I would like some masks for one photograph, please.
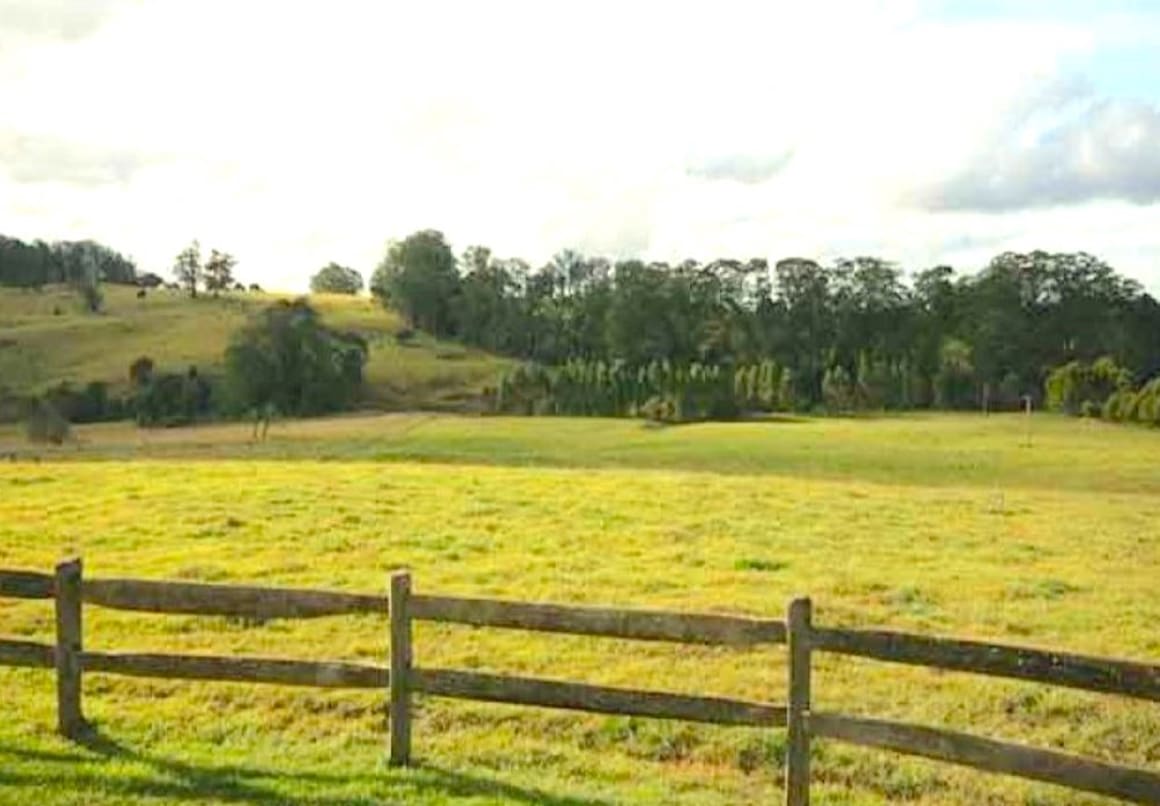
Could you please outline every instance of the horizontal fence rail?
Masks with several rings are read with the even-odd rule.
[[[390,683],[387,669],[367,665],[333,662],[323,662],[234,656],[230,657],[140,653],[115,653],[84,651],[79,655],[82,671],[143,677],[247,682],[332,688],[386,688]]]
[[[730,725],[783,727],[786,720],[786,708],[779,706],[721,698],[683,695],[478,673],[436,669],[415,669],[412,673],[414,691],[446,697],[537,706],[611,714],[649,717]]]
[[[82,589],[82,597],[85,602],[114,609],[174,614],[188,614],[245,617],[257,619],[302,619],[362,613],[387,613],[389,609],[388,597],[302,589],[251,587],[228,585],[118,579],[85,580]]]
[[[7,598],[36,599],[51,599],[54,595],[54,579],[52,575],[34,572],[23,571],[3,570],[0,574],[0,597]]]
[[[1160,772],[988,739],[942,729],[811,710],[811,653],[830,652],[885,661],[1039,682],[1160,702],[1160,665],[1022,647],[887,631],[815,627],[809,599],[794,599],[784,620],[727,615],[548,604],[412,593],[409,573],[393,574],[388,596],[318,590],[126,579],[83,579],[80,560],[59,564],[55,575],[0,569],[0,597],[56,600],[56,644],[0,638],[0,666],[57,669],[58,730],[76,739],[84,725],[80,698],[83,672],[143,677],[379,690],[389,695],[391,763],[410,763],[412,694],[613,714],[741,726],[790,729],[786,758],[786,803],[793,806],[809,804],[809,743],[814,736],[1008,774],[1141,803],[1160,804]],[[416,620],[475,626],[674,643],[744,647],[766,644],[789,644],[786,705],[418,666],[413,665],[411,623]],[[82,647],[82,604],[130,611],[259,619],[302,619],[355,614],[388,615],[389,666],[276,658],[94,651]]]
[[[1041,682],[1049,684],[1160,701],[1160,666],[1028,648],[962,640],[919,636],[896,632],[817,628],[810,634],[813,649],[893,662]]]
[[[981,738],[962,733],[883,720],[859,718],[813,711],[807,718],[810,730],[815,736],[927,758],[1064,786],[1074,789],[1142,803],[1160,803],[1160,775],[1146,770],[1120,766],[1063,753]]]
[[[662,611],[618,609],[529,603],[487,599],[413,595],[409,601],[412,617],[416,619],[459,624],[642,640],[743,646],[785,642],[785,624],[781,621],[718,615],[703,615]]]
[[[5,639],[0,639],[0,665],[37,668],[53,668],[55,664],[55,646],[28,641]]]

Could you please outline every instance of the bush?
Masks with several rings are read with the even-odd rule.
[[[281,301],[261,311],[255,319],[235,334],[225,355],[226,385],[230,408],[241,412],[273,406],[279,412],[295,416],[318,414],[340,410],[349,406],[356,400],[362,386],[362,374],[368,352],[366,341],[356,334],[341,332],[324,326],[316,313],[304,299],[291,302]]]
[[[1046,405],[1049,409],[1073,415],[1080,414],[1081,401],[1096,400],[1107,400],[1116,393],[1130,389],[1130,373],[1117,365],[1112,359],[1105,357],[1090,363],[1076,361],[1057,367],[1050,372],[1045,383]],[[1117,412],[1121,404],[1117,402]]]
[[[1118,422],[1123,420],[1130,401],[1131,392],[1117,391],[1108,397],[1103,406],[1102,411],[1102,417],[1107,420]]]
[[[1136,418],[1139,422],[1151,425],[1160,425],[1160,377],[1157,377],[1142,387],[1137,396],[1136,407]]]
[[[70,438],[71,432],[70,424],[49,400],[40,399],[33,402],[25,422],[26,436],[30,442],[60,445]]]
[[[827,410],[835,413],[852,411],[855,407],[855,389],[853,380],[847,370],[839,365],[830,368],[824,374],[822,384],[822,395],[824,404]]]
[[[200,374],[195,366],[190,366],[186,373],[150,373],[146,382],[138,387],[133,403],[136,421],[141,426],[151,427],[155,426],[172,427],[190,424],[211,413],[212,388],[207,380]]]
[[[1160,377],[1153,379],[1138,390],[1133,390],[1128,384],[1120,385],[1116,391],[1107,397],[1101,409],[1102,416],[1108,420],[1160,425]]]
[[[129,378],[132,385],[136,388],[146,386],[151,380],[153,376],[155,366],[153,360],[147,356],[141,356],[134,361],[130,366],[129,371]]]
[[[673,423],[679,421],[676,402],[670,396],[655,396],[648,399],[638,410],[639,416],[654,423]]]
[[[1080,411],[1080,416],[1087,418],[1097,419],[1101,417],[1101,407],[1092,400],[1086,400],[1081,404]]]
[[[77,390],[70,382],[63,382],[47,391],[44,397],[67,421],[77,423],[89,423],[116,420],[124,416],[124,406],[122,401],[109,395],[107,383],[94,381]]]
[[[1155,396],[1142,391],[1138,397],[1136,408],[1136,418],[1140,423],[1151,424],[1155,422],[1157,413],[1157,404],[1160,400]]]

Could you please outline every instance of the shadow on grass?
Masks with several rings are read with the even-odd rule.
[[[551,806],[603,806],[610,801],[561,795],[421,763],[405,769],[380,768],[366,773],[342,774],[225,764],[195,764],[145,753],[120,743],[92,727],[76,744],[90,752],[64,752],[23,748],[0,744],[0,757],[25,761],[31,770],[0,761],[0,788],[13,787],[36,791],[72,792],[117,801],[128,798],[155,798],[170,802],[215,800],[221,802],[252,804],[310,803],[325,806],[353,806],[462,798],[491,798],[505,802]]]

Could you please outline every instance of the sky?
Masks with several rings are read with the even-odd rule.
[[[192,240],[236,255],[240,279],[277,290],[304,290],[316,269],[333,260],[369,274],[391,240],[423,228],[441,229],[457,251],[476,243],[538,265],[561,249],[653,260],[880,256],[911,272],[944,262],[969,272],[1006,250],[1088,251],[1160,296],[1160,2],[884,0],[880,2],[507,2],[424,2],[149,0],[0,0],[0,233],[29,240],[97,239],[133,257],[141,270],[169,275],[174,256]]]

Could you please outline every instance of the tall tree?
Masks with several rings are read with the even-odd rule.
[[[187,289],[192,298],[196,298],[199,285],[202,281],[203,275],[200,253],[200,245],[196,239],[191,244],[179,253],[175,260],[173,274],[179,285]]]
[[[213,292],[213,296],[217,297],[220,291],[229,289],[234,284],[233,269],[236,265],[236,259],[230,254],[213,249],[209,258],[206,262],[203,269],[204,281],[206,289]]]
[[[460,287],[460,278],[457,272],[455,256],[442,233],[435,230],[424,230],[415,233],[400,241],[391,243],[383,260],[378,266],[372,279],[372,291],[386,304],[393,306],[405,316],[410,325],[440,336],[453,335],[455,328],[452,309]]]
[[[815,403],[821,400],[821,384],[826,366],[826,355],[833,343],[834,326],[829,274],[815,261],[801,258],[788,258],[777,261],[774,269],[778,297],[784,306],[785,314],[779,353],[792,374],[795,398],[805,403]]]

